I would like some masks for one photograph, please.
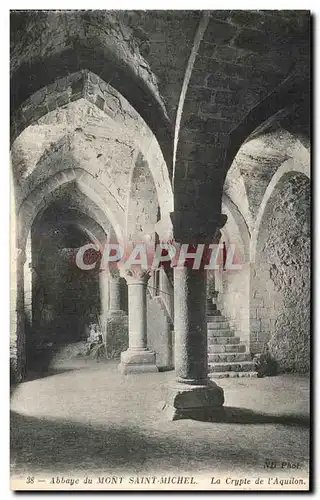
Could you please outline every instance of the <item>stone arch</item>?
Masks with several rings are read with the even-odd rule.
[[[47,370],[63,350],[65,337],[69,346],[85,339],[88,328],[89,320],[95,312],[99,317],[106,306],[100,281],[100,265],[90,273],[84,272],[74,263],[78,248],[87,243],[96,243],[101,252],[107,239],[105,231],[97,222],[82,212],[68,211],[69,198],[62,197],[57,204],[57,199],[53,199],[51,203],[40,210],[34,220],[27,239],[24,285],[25,340],[26,370]],[[71,193],[75,188],[66,183],[65,188],[71,187]],[[50,346],[53,339],[54,345]]]
[[[274,192],[278,184],[285,175],[289,174],[300,173],[304,175],[310,179],[310,158],[308,154],[308,162],[301,162],[299,158],[291,158],[283,163],[279,168],[272,178],[266,190],[262,201],[259,209],[252,235],[250,247],[250,262],[255,263],[256,255],[256,251],[260,228],[266,208],[270,199]],[[305,155],[303,159],[306,159]]]
[[[49,178],[33,190],[23,202],[19,208],[18,217],[18,225],[17,244],[18,248],[24,248],[27,237],[33,221],[39,211],[48,205],[54,199],[55,193],[60,187],[68,183],[76,182],[80,190],[100,208],[108,217],[114,229],[119,242],[123,241],[123,237],[122,228],[117,216],[112,212],[104,200],[103,193],[104,193],[103,186],[98,182],[87,172],[80,168],[63,170]]]
[[[100,111],[106,120],[111,120],[118,129],[121,136],[119,142],[129,139],[138,151],[145,157],[151,171],[161,204],[165,212],[173,211],[173,196],[170,178],[170,164],[166,163],[161,149],[157,139],[143,119],[122,95],[92,72],[86,70],[77,72],[58,80],[54,83],[40,89],[21,105],[14,118],[15,128],[13,138],[18,137],[29,125],[43,121],[43,117],[57,110],[83,99]],[[82,131],[81,122],[73,124],[76,131]]]
[[[69,224],[77,227],[85,234],[89,237],[93,243],[102,245],[106,243],[109,235],[111,231],[109,225],[104,224],[99,217],[99,213],[88,215],[84,210],[80,210],[70,209],[66,213],[59,216],[59,222],[61,225],[65,225]],[[45,206],[41,211],[39,211],[33,222],[33,225],[37,224],[44,212],[49,207]]]
[[[283,112],[278,113],[255,130],[241,146],[237,153],[227,174],[224,186],[224,191],[236,204],[247,221],[251,233],[253,232],[260,205],[266,190],[273,176],[284,162],[290,158],[294,158],[308,169],[310,154],[307,143],[297,131],[290,131],[289,123],[285,121],[290,117],[290,109]]]
[[[133,63],[139,67],[133,68],[130,64],[135,58],[131,56],[131,61],[122,59],[107,51],[107,47],[100,48],[96,38],[91,48],[84,47],[78,42],[74,48],[64,50],[62,46],[59,52],[56,48],[55,53],[43,58],[39,58],[37,62],[29,62],[23,63],[13,71],[11,81],[12,97],[11,108],[16,115],[12,130],[12,136],[16,137],[30,121],[30,117],[25,126],[19,109],[31,96],[59,79],[65,79],[72,73],[89,71],[95,74],[99,80],[106,82],[112,82],[112,86],[115,93],[124,97],[139,114],[148,125],[157,138],[167,164],[171,166],[172,162],[172,140],[173,134],[171,125],[166,113],[165,107],[159,94],[155,81],[147,81],[152,72],[141,68],[137,60]],[[79,87],[75,87],[74,95],[84,91]],[[106,44],[106,33],[104,30],[103,35],[104,41],[100,40],[100,44]],[[40,102],[44,113],[46,110],[46,105]],[[36,74],[42,77],[35,79],[30,76]],[[101,106],[101,100],[97,98],[97,103]]]
[[[244,119],[231,133],[229,143],[229,147],[225,159],[224,166],[226,175],[239,149],[256,129],[266,122],[271,120],[275,116],[282,113],[286,115],[301,105],[302,108],[308,106],[308,99],[306,89],[308,87],[308,76],[294,72],[289,76],[259,103],[251,109]]]
[[[17,357],[21,366],[24,370],[32,358],[32,352],[36,354],[31,343],[36,340],[39,330],[41,314],[37,306],[37,301],[41,295],[38,277],[44,274],[38,266],[38,251],[43,247],[37,243],[40,234],[37,227],[41,220],[45,210],[49,208],[51,204],[57,202],[57,196],[45,199],[36,215],[30,223],[29,230],[25,246],[25,260],[21,274],[21,278],[18,284],[18,288],[24,298],[24,304],[20,301],[15,314],[17,318],[21,317],[20,326],[15,332],[16,342],[24,347]],[[94,202],[87,205],[82,204],[81,211],[74,210],[60,213],[59,220],[59,228],[65,223],[80,231],[92,242],[98,245],[102,251],[110,236],[114,231],[112,226],[99,207]],[[107,307],[108,301],[107,288],[105,284],[106,280],[103,276],[100,280],[99,291],[101,302],[101,311]],[[57,277],[63,268],[53,261],[54,277],[57,270]],[[89,286],[89,290],[93,291],[93,285],[94,281],[85,276],[86,282]],[[63,184],[60,188],[70,186],[74,183],[70,181]],[[66,259],[68,254],[62,255],[62,262]],[[32,240],[34,235],[38,235],[36,241]],[[54,191],[54,195],[58,194],[59,188]],[[94,287],[98,291],[97,283]],[[75,193],[72,188],[71,193]],[[71,204],[73,205],[72,199],[71,195]]]
[[[250,239],[250,233],[248,225],[244,217],[236,205],[229,196],[224,193],[222,199],[222,207],[225,206],[233,217],[239,229],[239,231],[243,244],[243,249],[244,257],[246,261],[249,259]]]
[[[224,184],[222,202],[222,204],[225,200],[225,195],[234,204],[237,210],[247,226],[247,232],[252,225],[252,219],[249,204],[248,196],[245,183],[240,169],[235,158],[227,174]]]

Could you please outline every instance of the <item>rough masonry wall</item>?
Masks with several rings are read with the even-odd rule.
[[[260,350],[267,341],[271,353],[278,362],[282,371],[305,372],[309,371],[310,326],[310,182],[303,174],[291,174],[283,177],[277,187],[266,208],[265,216],[262,220],[257,249],[256,262],[252,269],[251,331],[251,337],[253,350]]]
[[[156,353],[156,364],[159,370],[167,370],[173,368],[173,343],[174,339],[173,328],[160,297],[151,297],[149,292],[147,292],[147,333],[148,347]]]
[[[250,274],[247,260],[247,249],[243,240],[245,235],[241,233],[245,228],[240,229],[231,211],[223,204],[223,211],[228,217],[227,222],[222,231],[222,235],[220,243],[225,242],[227,249],[227,256],[229,251],[234,253],[232,264],[238,266],[238,269],[228,269],[228,265],[225,271],[220,270],[216,272],[217,290],[219,291],[218,300],[218,307],[229,320],[230,325],[241,339],[241,341],[249,343],[249,296],[250,292],[249,287]],[[234,250],[230,249],[232,245]],[[220,261],[221,259],[221,250],[220,252]]]

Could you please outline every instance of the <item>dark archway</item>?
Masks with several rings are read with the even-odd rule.
[[[26,331],[26,357],[27,371],[41,373],[48,371],[53,359],[67,349],[72,350],[72,346],[86,341],[90,330],[90,324],[99,322],[101,303],[99,281],[99,265],[91,271],[81,269],[77,266],[75,258],[79,248],[89,243],[96,243],[97,239],[93,241],[89,231],[85,230],[80,220],[79,225],[73,222],[75,214],[71,214],[73,218],[67,216],[68,209],[62,209],[59,205],[51,204],[34,222],[31,232],[33,281],[32,286],[32,325]],[[84,260],[87,264],[100,259],[100,253],[93,250],[85,254]]]

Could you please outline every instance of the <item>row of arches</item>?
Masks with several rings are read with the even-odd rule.
[[[251,333],[252,266],[256,263],[261,231],[274,191],[287,175],[304,174],[308,171],[308,154],[302,146],[291,148],[291,155],[274,173],[263,195],[257,214],[251,213],[248,189],[241,172],[234,184],[236,190],[241,182],[241,195],[248,196],[244,210],[233,189],[222,189],[223,179],[238,149],[258,123],[257,110],[249,113],[247,118],[237,130],[237,139],[224,156],[227,160],[216,177],[210,172],[211,181],[206,184],[205,173],[189,165],[184,166],[184,175],[178,175],[172,187],[172,163],[170,155],[172,143],[168,123],[161,100],[154,94],[148,105],[157,102],[152,114],[146,105],[136,104],[140,98],[125,91],[120,76],[115,79],[115,88],[106,82],[101,71],[94,73],[94,64],[86,58],[86,66],[73,65],[35,84],[30,81],[23,90],[17,82],[22,69],[14,68],[13,77],[17,90],[13,108],[12,157],[12,213],[16,215],[12,230],[12,249],[13,261],[11,269],[13,283],[18,283],[13,298],[13,337],[12,350],[22,350],[23,336],[16,333],[23,330],[24,317],[22,311],[27,303],[26,284],[31,281],[24,269],[31,263],[29,253],[36,253],[43,243],[33,244],[42,217],[55,207],[62,203],[69,211],[68,218],[59,218],[59,224],[70,229],[74,241],[85,242],[103,238],[126,245],[140,238],[156,243],[154,227],[159,220],[173,211],[180,196],[186,206],[200,214],[211,213],[220,205],[228,217],[228,223],[222,231],[222,238],[228,242],[236,242],[243,273],[238,275],[239,293],[233,277],[228,275],[228,284],[222,282],[223,306],[229,315],[239,315],[234,305],[241,301],[240,328],[248,343],[252,342]],[[183,177],[201,193],[202,186],[206,186],[206,192],[211,193],[212,179],[218,186],[214,195],[200,201],[184,191]],[[276,111],[277,99],[272,95],[273,106],[268,107],[266,100],[262,104],[263,120]],[[35,137],[39,137],[39,145],[34,145]],[[232,304],[228,303],[228,296],[232,296]],[[149,91],[154,82],[147,84]],[[188,220],[182,223],[188,227]]]
[[[97,243],[102,249],[107,242],[118,243],[125,247],[148,236],[148,243],[155,243],[154,226],[162,213],[173,211],[173,196],[167,167],[157,140],[141,117],[122,95],[95,75],[85,70],[71,75],[37,91],[19,110],[24,129],[19,130],[12,146],[11,198],[13,223],[11,227],[11,281],[13,288],[11,307],[11,357],[14,371],[21,376],[27,370],[47,368],[52,356],[67,344],[81,341],[87,336],[90,322],[104,324],[110,301],[111,276],[97,272],[82,272],[73,264],[75,250],[88,243]],[[125,313],[128,309],[125,299],[127,291],[122,279],[121,310]]]

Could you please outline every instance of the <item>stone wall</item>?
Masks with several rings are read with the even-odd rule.
[[[248,261],[249,233],[243,219],[235,204],[229,204],[229,209],[224,202],[223,207],[223,211],[228,217],[226,225],[221,231],[222,235],[220,243],[226,242],[227,252],[233,252],[232,264],[239,269],[231,269],[221,270],[216,272],[217,290],[219,291],[218,300],[218,307],[228,319],[231,327],[241,339],[241,341],[249,344],[249,308],[250,286],[250,273]],[[222,253],[220,250],[220,266],[222,266]]]
[[[240,270],[230,271],[223,272],[223,289],[219,301],[223,314],[228,318],[231,328],[235,331],[236,335],[240,336],[242,342],[245,342],[249,344],[249,307],[250,285],[248,264],[244,264]]]
[[[256,261],[252,268],[252,297],[250,306],[251,326],[251,349],[256,352],[262,349],[267,341],[271,352],[278,362],[282,371],[305,372],[309,371],[310,327],[310,185],[306,176],[292,173],[284,176],[278,184],[268,203],[261,225],[257,246]]]
[[[152,297],[148,291],[147,293],[147,324],[148,346],[152,350],[156,352],[156,364],[159,370],[167,370],[173,368],[173,344],[174,340],[173,327],[171,322],[160,297]]]
[[[106,337],[107,355],[108,359],[120,359],[120,354],[128,349],[129,340],[128,331],[128,315],[124,312],[114,316],[109,316],[106,321]]]

